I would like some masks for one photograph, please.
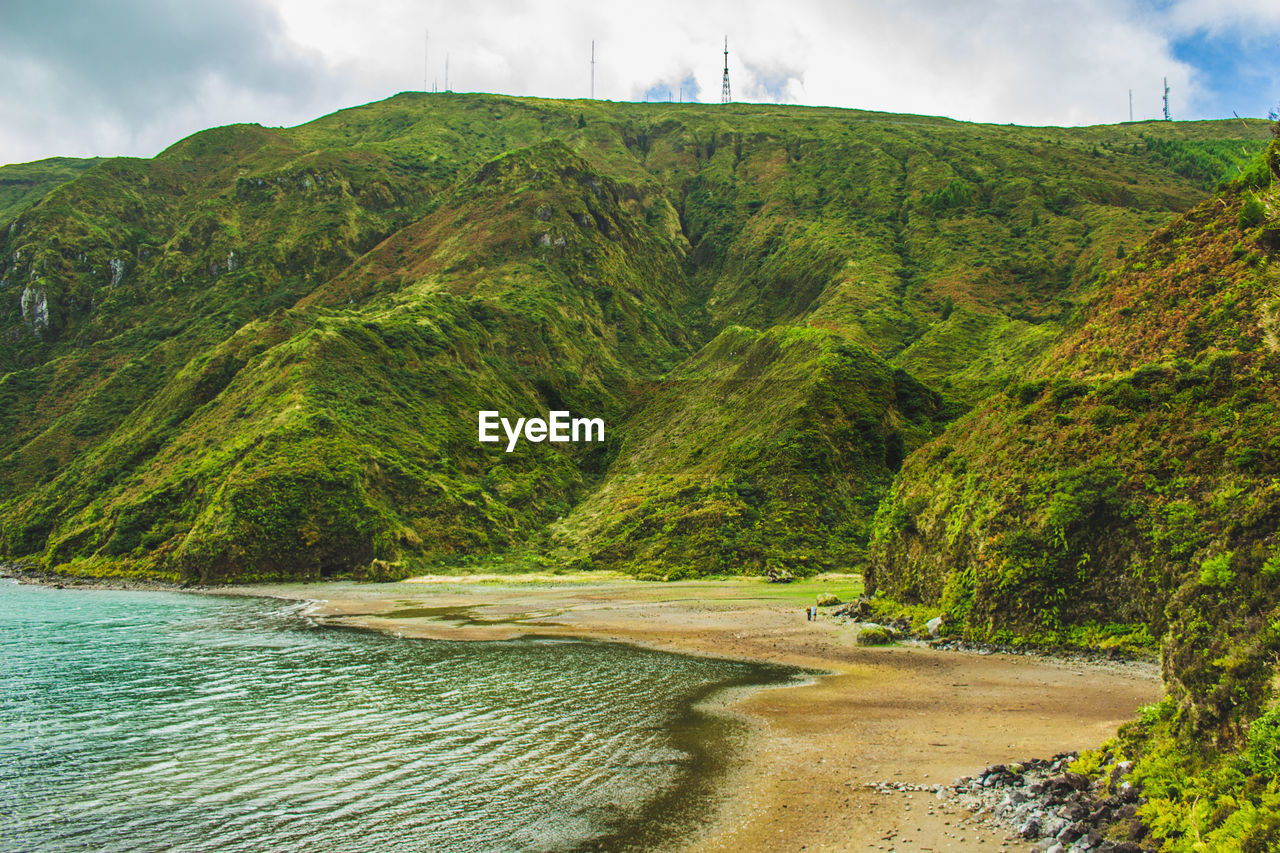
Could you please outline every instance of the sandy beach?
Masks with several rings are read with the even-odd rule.
[[[868,648],[854,645],[855,630],[826,615],[808,622],[803,609],[818,588],[840,593],[853,584],[838,578],[783,587],[755,580],[643,583],[621,579],[423,577],[395,584],[279,585],[218,591],[314,600],[308,612],[325,623],[380,630],[400,636],[446,639],[501,639],[526,634],[569,636],[627,642],[677,652],[787,664],[826,672],[803,684],[752,691],[727,697],[718,709],[749,721],[753,734],[716,803],[717,817],[686,849],[702,853],[800,850],[867,851],[1029,850],[1031,843],[984,829],[961,809],[926,792],[883,794],[866,785],[883,781],[944,785],[987,766],[1098,746],[1143,705],[1159,699],[1161,688],[1155,663],[1100,664],[1021,656],[940,651],[917,645]]]

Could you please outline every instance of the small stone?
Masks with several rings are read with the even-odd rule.
[[[1060,810],[1060,814],[1069,821],[1076,822],[1081,821],[1089,816],[1089,809],[1083,805],[1078,803],[1071,803]]]

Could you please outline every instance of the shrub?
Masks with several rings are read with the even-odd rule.
[[[1260,200],[1255,196],[1250,195],[1243,204],[1237,218],[1238,223],[1241,228],[1250,228],[1261,224],[1265,217],[1265,210]]]
[[[1230,568],[1231,551],[1205,559],[1201,565],[1200,583],[1205,586],[1216,587],[1226,587],[1234,580],[1234,573]]]

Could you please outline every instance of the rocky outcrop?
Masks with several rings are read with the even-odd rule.
[[[979,819],[996,829],[1010,831],[1029,841],[1039,841],[1038,848],[1053,853],[1141,853],[1150,830],[1136,817],[1138,806],[1145,802],[1139,790],[1122,776],[1133,766],[1120,765],[1110,780],[1095,780],[1067,769],[1077,755],[1063,753],[1050,760],[1035,759],[1022,764],[994,765],[975,776],[958,779],[951,791]]]
[[[1096,780],[1068,769],[1078,755],[1066,752],[1048,760],[1035,759],[1022,763],[992,765],[976,775],[957,779],[952,785],[924,785],[895,781],[868,782],[864,787],[886,794],[931,791],[938,800],[954,802],[973,813],[969,819],[996,832],[1015,835],[1034,845],[1031,850],[1053,853],[1139,853],[1154,848],[1148,827],[1137,817],[1138,807],[1146,801],[1137,787],[1122,777],[1133,768],[1128,762],[1119,764],[1107,779]]]
[[[20,309],[23,320],[37,338],[44,339],[49,326],[49,310],[48,299],[44,289],[33,283],[24,288],[20,298]]]

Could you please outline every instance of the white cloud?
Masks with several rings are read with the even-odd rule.
[[[1166,25],[1172,32],[1182,35],[1198,32],[1203,32],[1213,35],[1238,35],[1248,38],[1274,36],[1280,32],[1280,5],[1273,0],[1179,0],[1169,7],[1165,14]]]
[[[1144,116],[1158,113],[1161,76],[1186,94],[1193,87],[1193,70],[1175,60],[1156,17],[1140,18],[1131,6],[1098,0],[972,4],[934,1],[741,3],[713,0],[695,5],[659,0],[642,5],[575,2],[414,3],[392,0],[363,5],[359,13],[333,0],[318,6],[311,0],[275,0],[293,37],[340,61],[343,73],[366,83],[369,99],[398,88],[420,87],[423,30],[431,30],[432,78],[442,86],[444,54],[450,55],[450,81],[454,89],[581,98],[589,89],[589,46],[597,40],[597,96],[623,100],[634,99],[659,84],[678,90],[680,79],[694,78],[701,100],[719,100],[723,34],[729,34],[734,92],[738,97],[938,114],[973,120],[1027,123],[1085,123],[1127,119],[1127,89],[1143,93]]]
[[[283,115],[294,121],[310,115],[321,101],[316,95],[329,89],[323,58],[283,38],[277,13],[259,0],[224,0],[215,4],[176,4],[163,0],[118,0],[112,3],[69,3],[64,0],[5,0],[0,37],[0,107],[0,163],[57,155],[130,154],[152,155],[177,139],[203,127],[236,121],[268,121]]]
[[[0,73],[9,82],[0,93],[0,163],[55,154],[152,154],[189,132],[234,120],[290,125],[339,108],[424,86],[424,33],[431,31],[427,85],[444,86],[447,53],[451,88],[559,98],[586,97],[590,88],[589,44],[597,40],[596,94],[602,98],[631,101],[658,87],[694,94],[704,101],[719,101],[723,35],[730,36],[730,74],[736,98],[945,115],[964,120],[1042,124],[1104,123],[1128,119],[1128,89],[1133,88],[1137,119],[1159,116],[1161,78],[1166,76],[1183,104],[1202,90],[1195,69],[1174,59],[1170,42],[1180,33],[1209,26],[1214,17],[1246,27],[1280,19],[1272,2],[1188,0],[1155,9],[1143,0],[1120,3],[1103,0],[952,2],[945,0],[825,0],[610,3],[586,0],[426,0],[243,0],[182,9],[229,8],[228,14],[203,13],[195,22],[155,13],[165,0],[120,0],[115,19],[97,39],[123,38],[130,52],[114,56],[109,78],[93,85],[93,51],[77,53],[75,32],[56,50],[59,40],[45,37],[41,49],[0,44]],[[49,9],[34,0],[5,0],[32,9]],[[45,11],[51,28],[67,14]],[[78,90],[67,80],[89,80]]]

